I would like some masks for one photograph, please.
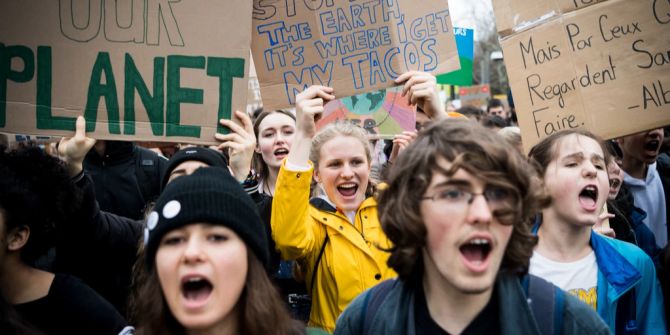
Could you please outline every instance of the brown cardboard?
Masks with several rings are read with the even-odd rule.
[[[229,110],[245,110],[247,94],[251,19],[251,3],[244,1],[226,1],[204,0],[195,2],[172,0],[114,1],[105,0],[73,1],[6,0],[0,3],[0,131],[18,133],[58,135],[71,135],[74,128],[74,118],[78,115],[87,114],[87,129],[92,136],[101,139],[139,140],[202,143],[215,143],[214,134],[217,130],[219,116],[230,118]],[[131,88],[140,81],[144,82],[153,101],[153,127],[137,89]],[[139,75],[133,77],[132,62]],[[29,60],[27,68],[22,60]],[[154,83],[160,88],[156,94]],[[6,96],[2,90],[6,83]],[[97,99],[96,94],[107,98]],[[135,123],[131,117],[133,108]]]
[[[295,95],[312,84],[316,84],[334,87],[337,97],[341,98],[393,86],[393,79],[407,70],[420,70],[436,74],[450,72],[460,68],[447,1],[443,0],[383,0],[361,1],[337,0],[254,0],[252,48],[265,109],[287,108],[295,103]],[[348,39],[356,42],[350,50],[324,47],[332,42]]]
[[[670,23],[670,3],[650,0],[631,1],[623,0],[609,0],[546,19],[535,27],[515,33],[501,40],[525,149],[528,150],[542,138],[561,129],[583,127],[607,139],[626,135],[670,124]],[[496,15],[501,8],[517,6],[517,1],[497,0],[495,4]]]

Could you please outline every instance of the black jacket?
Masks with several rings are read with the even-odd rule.
[[[47,295],[41,298],[14,306],[18,313],[26,320],[47,334],[93,334],[126,335],[133,334],[133,328],[129,326],[127,321],[107,302],[89,287],[76,278],[68,275],[56,274]]]
[[[610,226],[615,232],[617,239],[637,245],[636,237],[631,224],[630,219],[631,212],[633,211],[632,202],[631,200],[629,204],[627,197],[616,196],[618,197],[614,200],[607,200],[607,206],[609,213],[616,215],[609,219]],[[628,192],[627,193],[632,199],[632,195]]]
[[[101,211],[97,204],[91,178],[82,172],[75,184],[83,194],[78,212],[59,233],[54,264],[54,271],[67,273],[77,276],[107,300],[124,315],[130,290],[132,271],[143,229],[143,223],[138,221]]]
[[[167,159],[150,150],[138,146],[131,142],[107,141],[105,153],[102,158],[93,148],[87,155],[84,161],[84,168],[94,181],[96,198],[102,210],[126,217],[138,220],[143,218],[146,204],[151,201],[159,195],[162,174],[167,164]]]

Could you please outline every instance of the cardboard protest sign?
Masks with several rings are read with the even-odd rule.
[[[478,85],[465,87],[463,86],[459,87],[459,95],[462,106],[470,105],[475,107],[480,108],[487,105],[488,101],[491,97],[491,92],[489,84],[484,84],[482,85]]]
[[[201,143],[215,143],[213,136],[217,130],[219,118],[229,118],[233,109],[245,110],[247,95],[246,71],[249,61],[251,4],[245,1],[222,1],[206,0],[195,2],[171,0],[145,0],[125,1],[95,0],[73,1],[4,0],[0,4],[0,131],[31,134],[71,135],[74,128],[75,116],[83,114],[87,120],[87,131],[94,137],[101,139],[144,140]]]
[[[321,118],[316,125],[319,129],[329,123],[339,120],[347,120],[366,129],[371,136],[382,138],[391,138],[396,134],[402,133],[402,131],[410,131],[415,129],[415,110],[413,106],[410,106],[407,97],[402,96],[402,87],[395,87],[371,92],[335,100],[328,103],[324,106],[324,112]]]
[[[444,84],[468,86],[472,85],[473,77],[474,49],[474,30],[472,29],[454,27],[454,32],[460,64],[460,70],[438,75],[436,78],[438,84]]]
[[[264,105],[268,109],[284,108],[294,105],[296,95],[307,87],[314,84],[334,87],[336,96],[340,98],[393,86],[393,79],[409,70],[418,70],[437,74],[458,70],[459,64],[447,0],[368,0],[364,1],[344,0],[254,0],[252,42],[252,50]]]
[[[573,11],[577,9],[584,8],[606,0],[564,0],[548,1],[544,0],[536,1],[514,0],[494,1],[494,9],[496,20],[496,26],[498,31],[501,36],[507,36],[515,32],[518,32],[542,23],[555,16]]]
[[[562,129],[584,127],[605,138],[614,138],[670,124],[670,11],[670,2],[650,0],[630,1],[621,0],[593,1],[579,1],[569,0],[533,2],[531,7],[527,1],[511,0],[499,0],[494,3],[497,20],[509,78],[513,93],[525,149],[528,150],[542,138]],[[529,7],[537,17],[533,18],[528,14]],[[526,21],[513,19],[524,16]]]

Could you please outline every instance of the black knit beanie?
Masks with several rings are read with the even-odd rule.
[[[186,161],[197,161],[202,162],[211,167],[217,167],[228,168],[228,163],[223,154],[218,151],[209,148],[197,147],[189,147],[178,151],[171,157],[164,172],[161,184],[161,189],[165,189],[166,185],[171,173],[177,166]]]
[[[198,223],[207,223],[225,226],[234,231],[266,267],[269,259],[269,248],[264,227],[254,202],[227,170],[217,167],[212,168],[200,168],[190,175],[180,177],[168,184],[158,199],[153,210],[146,219],[145,240],[146,265],[149,270],[153,268],[158,247],[163,236],[170,231],[189,224]]]

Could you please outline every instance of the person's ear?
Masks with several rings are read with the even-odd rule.
[[[17,227],[10,230],[7,236],[7,248],[11,251],[17,251],[23,248],[26,244],[29,238],[30,232],[30,228],[27,226],[20,226],[22,227]]]
[[[254,149],[254,152],[258,154],[261,154],[261,150],[259,145],[257,144]]]
[[[320,174],[319,175],[319,171],[316,167],[313,174],[313,179],[318,183],[322,182],[321,181]]]

